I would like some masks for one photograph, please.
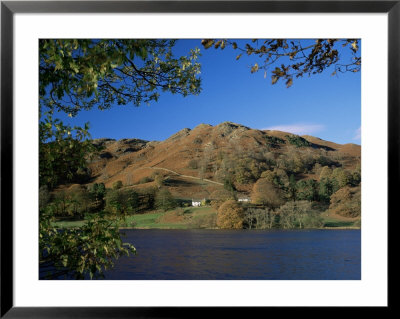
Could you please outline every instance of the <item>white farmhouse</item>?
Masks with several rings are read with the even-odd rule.
[[[201,200],[193,200],[192,198],[192,206],[196,207],[200,207],[201,205]]]
[[[241,202],[249,202],[252,200],[250,198],[246,197],[242,197],[238,198],[238,201]]]

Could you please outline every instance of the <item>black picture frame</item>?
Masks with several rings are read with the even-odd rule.
[[[388,215],[399,212],[396,187],[399,181],[399,160],[400,128],[398,124],[400,112],[399,104],[400,94],[400,0],[392,1],[309,1],[259,1],[1,1],[1,282],[1,317],[10,318],[104,318],[173,318],[212,314],[218,316],[227,315],[226,309],[222,307],[215,308],[203,307],[194,309],[190,307],[156,307],[152,308],[140,307],[62,307],[58,308],[48,307],[36,307],[32,308],[14,307],[13,297],[13,160],[13,16],[17,13],[118,13],[135,12],[144,13],[148,12],[171,13],[211,13],[236,12],[255,13],[259,12],[272,13],[388,13],[388,67],[388,137],[388,202],[389,208]],[[298,315],[310,311],[305,307],[289,307]],[[237,315],[249,315],[249,309],[242,308],[234,310]],[[391,304],[389,297],[388,306],[380,309],[389,309]],[[330,311],[341,311],[338,307]],[[388,235],[392,233],[388,225]]]

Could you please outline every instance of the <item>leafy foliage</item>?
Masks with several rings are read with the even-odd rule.
[[[89,139],[90,136],[88,132],[89,127],[86,123],[84,128],[76,127],[72,127],[65,125],[59,119],[53,119],[52,114],[48,113],[45,119],[39,123],[39,182],[40,186],[45,185],[52,188],[62,183],[73,181],[80,177],[79,173],[83,171],[87,168],[87,157],[96,150]]]
[[[249,56],[254,55],[261,59],[261,63],[256,63],[251,67],[250,72],[253,73],[263,70],[266,78],[267,72],[271,74],[271,80],[272,84],[276,84],[280,79],[284,80],[287,87],[291,86],[295,78],[317,74],[333,67],[333,76],[339,72],[359,72],[361,69],[361,59],[359,47],[360,43],[360,39],[318,39],[314,41],[306,40],[270,39],[255,39],[241,46],[236,42],[226,39],[203,39],[202,44],[205,49],[213,47],[216,49],[223,49],[227,46],[231,46],[235,50],[241,52],[235,57],[238,61],[244,53]],[[342,62],[341,53],[346,47],[352,57],[346,62]]]
[[[101,211],[104,207],[105,203],[104,198],[106,193],[106,189],[104,183],[95,183],[90,185],[88,189],[92,202],[93,210],[96,211]]]
[[[302,180],[298,181],[296,185],[297,191],[296,196],[297,200],[314,201],[318,199],[317,183],[315,180],[309,179],[307,180]]]
[[[96,106],[100,109],[106,109],[115,104],[121,105],[132,104],[136,106],[158,100],[161,92],[169,92],[183,95],[196,94],[200,93],[200,65],[197,61],[199,54],[199,48],[191,50],[187,56],[175,57],[172,51],[176,40],[116,39],[105,39],[101,40],[85,39],[41,39],[39,43],[39,70],[40,84],[39,91],[41,104],[53,109],[61,110],[74,116],[82,109],[86,110]]]
[[[39,261],[41,272],[45,272],[44,277],[50,279],[57,279],[63,276],[70,277],[77,279],[84,279],[87,274],[92,278],[101,277],[104,271],[113,266],[114,260],[124,255],[135,254],[136,250],[131,244],[127,243],[123,244],[119,233],[118,220],[112,217],[108,217],[100,215],[92,216],[85,225],[79,228],[57,230],[52,224],[53,219],[52,215],[43,211],[40,213],[39,232]]]
[[[175,208],[177,204],[174,198],[167,188],[162,188],[156,193],[155,200],[155,206],[157,209],[161,209],[165,211]]]
[[[128,189],[129,190],[117,189],[113,188],[113,189],[107,191],[105,199],[106,201],[106,206],[105,210],[112,213],[122,215],[124,216],[128,214],[136,212],[139,206],[139,195],[135,191]]]

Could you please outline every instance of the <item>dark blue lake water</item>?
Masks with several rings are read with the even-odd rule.
[[[274,230],[270,231],[222,230],[124,230],[124,242],[131,242],[137,249],[138,253],[129,257],[123,257],[116,261],[114,268],[105,273],[105,280],[361,280],[361,230]]]

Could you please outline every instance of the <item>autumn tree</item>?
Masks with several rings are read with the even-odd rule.
[[[276,84],[280,80],[285,81],[286,86],[289,87],[293,84],[294,79],[321,73],[327,70],[331,71],[333,75],[346,72],[359,72],[361,68],[360,39],[319,39],[315,40],[299,39],[254,39],[250,41],[235,41],[227,39],[204,39],[201,43],[205,49],[212,48],[223,50],[225,47],[229,46],[238,52],[235,60],[239,60],[243,55],[258,57],[260,61],[251,66],[250,72],[255,73],[260,71],[264,71],[264,77],[270,76],[272,84]],[[344,50],[348,51],[349,58],[345,61],[343,61]]]
[[[236,200],[228,200],[222,204],[218,210],[217,219],[217,226],[222,229],[239,229],[243,228],[244,215],[244,211],[242,207],[241,207]]]
[[[345,217],[357,217],[361,216],[361,186],[353,187],[345,186],[334,193],[331,197],[329,209],[332,212]]]
[[[272,182],[264,178],[260,178],[253,186],[252,198],[252,202],[263,205],[273,208],[279,207],[283,202],[283,192]]]

